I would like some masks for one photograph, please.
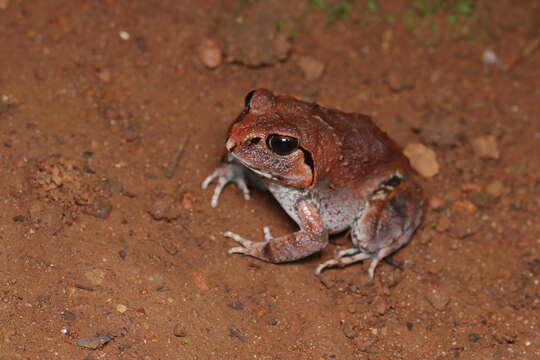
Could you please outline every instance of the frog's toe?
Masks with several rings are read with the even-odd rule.
[[[336,255],[336,259],[339,259],[348,256],[354,255],[360,252],[360,249],[354,247],[352,248],[346,249],[341,251]]]
[[[246,248],[250,247],[253,243],[253,242],[244,238],[237,234],[230,231],[226,231],[223,235],[226,237],[230,238],[239,243],[245,248]],[[230,250],[237,249],[239,248],[234,248]],[[229,249],[229,253],[231,253],[230,251]]]
[[[265,241],[270,241],[274,239],[274,236],[273,238],[270,228],[268,226],[264,226],[263,229],[264,237]]]
[[[228,250],[228,254],[246,254],[247,252],[247,248],[243,247],[233,247]]]
[[[336,266],[337,264],[338,266],[338,260],[334,259],[332,259],[318,265],[314,273],[315,273],[316,276],[320,276],[320,275],[324,269]]]
[[[201,184],[201,188],[203,189],[207,189],[210,184],[216,178],[220,175],[218,170],[215,170],[215,171],[204,179],[204,180]]]
[[[343,251],[338,254],[336,258],[327,261],[321,264],[317,267],[315,271],[315,275],[319,276],[322,271],[327,268],[334,267],[344,267],[351,264],[365,260],[373,257],[369,254],[357,251],[353,253],[352,249],[348,249]]]
[[[250,191],[244,178],[240,177],[235,179],[234,180],[234,181],[238,187],[243,193],[245,201],[250,199]]]
[[[211,206],[215,208],[218,205],[220,196],[224,188],[227,184],[230,181],[224,177],[219,177],[219,178],[218,182],[214,190],[211,201]]]

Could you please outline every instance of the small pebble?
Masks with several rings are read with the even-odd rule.
[[[412,89],[414,86],[413,77],[409,75],[409,73],[404,71],[400,71],[394,70],[396,71],[392,71],[386,75],[385,80],[387,84],[391,90],[397,92],[408,89]]]
[[[459,211],[461,211],[469,213],[473,213],[477,211],[477,207],[471,201],[467,200],[458,200],[454,202],[453,207],[455,209]]]
[[[128,307],[126,305],[122,304],[118,304],[116,307],[116,310],[120,313],[125,313],[127,311]]]
[[[218,68],[221,64],[223,59],[223,55],[218,43],[215,39],[205,38],[201,42],[197,48],[197,51],[200,59],[205,66],[211,69]]]
[[[124,251],[123,249],[119,251],[118,254],[120,258],[125,259],[127,255],[125,249]]]
[[[104,219],[106,219],[110,214],[112,210],[112,204],[110,200],[102,198],[96,200],[96,202],[92,205],[90,210],[89,211],[90,214],[97,218]]]
[[[468,340],[473,343],[474,343],[480,340],[481,338],[481,336],[479,334],[475,333],[470,333],[472,334],[468,334]]]
[[[229,325],[228,330],[229,328],[229,334],[231,337],[235,337],[239,339],[240,341],[245,343],[246,342],[248,341],[248,338],[240,329],[233,325]]]
[[[297,63],[303,72],[305,77],[308,81],[312,81],[317,79],[321,77],[324,72],[325,68],[325,64],[322,62],[312,57],[308,56],[304,56],[299,59]]]
[[[244,306],[239,300],[234,300],[233,302],[227,305],[229,307],[234,310],[243,310]]]
[[[76,316],[75,313],[65,310],[62,314],[63,320],[68,321],[72,321],[76,320]]]
[[[435,196],[430,196],[428,200],[429,207],[433,210],[436,210],[434,211],[440,210],[444,208],[446,204],[445,200]]]
[[[385,301],[378,301],[376,305],[376,310],[379,315],[384,315],[386,313],[387,309],[387,303],[386,305]]]
[[[96,269],[89,271],[85,273],[85,277],[94,285],[101,285],[104,280],[106,274],[104,270],[99,268],[96,268]]]
[[[137,47],[141,52],[145,52],[148,51],[148,42],[145,36],[136,36],[135,38],[135,42],[137,46]]]
[[[437,310],[444,310],[450,301],[450,298],[445,291],[438,289],[433,289],[432,291],[428,291],[426,297],[429,303]]]
[[[108,336],[101,336],[99,337],[80,338],[78,341],[78,345],[82,347],[92,349],[94,350],[106,344],[111,340]]]
[[[482,60],[483,64],[488,65],[499,65],[499,59],[498,57],[493,50],[489,49],[486,49],[482,54]]]
[[[119,33],[119,37],[123,40],[129,40],[130,38],[130,34],[128,32],[124,31],[120,31]]]
[[[177,337],[184,337],[188,335],[188,333],[184,326],[183,325],[178,323],[178,324],[175,325],[173,329],[173,335]]]
[[[178,252],[178,248],[176,244],[173,240],[170,239],[166,239],[162,241],[161,244],[166,253],[167,253],[171,255],[176,255]]]
[[[485,136],[474,138],[471,143],[474,153],[479,157],[483,159],[489,160],[490,159],[495,160],[499,159],[500,155],[498,145],[496,138],[492,135],[487,135],[489,136]]]
[[[345,322],[343,326],[343,330],[344,334],[347,338],[352,339],[356,338],[359,334],[357,330],[355,328],[353,324],[349,322]]]
[[[100,69],[102,70],[98,71],[97,75],[100,80],[105,83],[109,83],[111,80],[111,74],[110,70],[106,69]]]
[[[433,150],[419,143],[409,143],[403,151],[404,155],[408,158],[411,163],[411,166],[422,176],[428,178],[435,176],[439,171],[439,165],[437,161],[436,154]]]

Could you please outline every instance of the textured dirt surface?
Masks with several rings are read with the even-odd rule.
[[[477,1],[473,17],[450,23],[442,13],[425,22],[407,24],[408,1],[385,1],[374,14],[363,1],[350,2],[349,16],[342,20],[307,1],[278,1],[262,7],[262,1],[165,1],[41,1],[1,0],[0,13],[0,359],[540,359],[540,49],[540,4],[536,1]],[[247,90],[264,87],[344,110],[368,114],[402,146],[419,142],[434,151],[439,167],[437,175],[419,179],[430,199],[430,208],[412,242],[394,256],[404,270],[383,263],[370,283],[366,263],[325,272],[319,280],[312,274],[316,265],[349,245],[346,237],[336,236],[322,253],[292,264],[274,265],[225,253],[233,244],[221,234],[227,229],[262,240],[262,226],[269,225],[276,236],[295,230],[294,225],[267,193],[255,192],[248,202],[236,187],[227,188],[217,209],[209,207],[211,191],[201,191],[200,182],[219,164],[226,128],[241,108]]]

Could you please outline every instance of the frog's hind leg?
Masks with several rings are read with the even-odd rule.
[[[401,179],[396,180],[392,178],[372,195],[367,207],[353,225],[351,234],[353,245],[372,255],[372,260],[368,271],[369,277],[373,278],[376,267],[383,259],[400,248],[408,242],[419,224],[423,213],[424,200],[419,186],[409,181]]]
[[[334,267],[344,267],[351,264],[362,261],[371,257],[370,255],[363,252],[359,249],[354,247],[339,252],[334,259],[329,260],[321,264],[317,267],[315,271],[315,275],[319,276],[324,269]]]

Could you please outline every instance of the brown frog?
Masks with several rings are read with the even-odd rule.
[[[319,265],[315,272],[318,276],[324,268],[341,267],[367,259],[372,259],[368,274],[372,279],[377,263],[407,243],[419,224],[423,213],[424,199],[421,188],[410,179],[411,169],[408,160],[397,145],[365,115],[341,112],[286,96],[278,96],[263,88],[247,93],[244,109],[229,128],[226,143],[228,154],[223,165],[204,180],[201,188],[206,189],[214,179],[218,180],[211,202],[212,207],[217,206],[220,194],[227,183],[234,182],[243,191],[245,199],[249,199],[248,183],[268,189],[287,213],[299,226],[299,231],[281,237],[273,237],[268,228],[264,228],[264,241],[253,242],[231,232],[225,232],[225,236],[237,241],[241,246],[229,249],[229,253],[245,254],[272,263],[288,262],[303,258],[321,250],[328,244],[329,235],[349,230],[353,247],[339,252],[336,257]]]

